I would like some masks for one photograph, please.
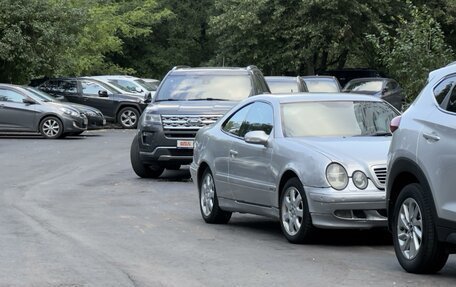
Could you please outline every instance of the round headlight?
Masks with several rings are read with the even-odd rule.
[[[352,176],[352,179],[355,186],[360,189],[365,189],[368,185],[368,179],[366,175],[361,171],[355,171]]]
[[[345,188],[348,184],[348,176],[346,171],[344,167],[341,165],[337,163],[333,163],[329,164],[326,170],[326,177],[329,183],[334,189],[341,190]]]

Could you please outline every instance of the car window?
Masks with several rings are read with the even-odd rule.
[[[59,81],[57,88],[56,86],[57,91],[61,92],[72,93],[77,93],[77,86],[76,81]]]
[[[349,82],[347,85],[344,89],[346,91],[357,91],[374,92],[378,92],[382,90],[383,82],[382,80],[355,80],[357,81]]]
[[[98,95],[98,92],[101,91],[107,91],[104,87],[97,83],[89,81],[81,81],[82,91],[83,94],[94,95]]]
[[[434,95],[437,102],[444,110],[446,107],[442,105],[446,97],[450,92],[456,80],[456,77],[451,77],[444,80],[437,85],[434,89]]]
[[[339,92],[340,90],[338,85],[334,80],[325,78],[305,78],[304,80],[307,86],[309,92],[318,92],[327,93]]]
[[[269,80],[268,83],[270,89],[272,93],[294,93],[299,92],[298,82],[297,82],[295,78],[294,80]]]
[[[50,80],[44,83],[44,84],[39,87],[43,89],[44,89],[48,91],[56,91],[58,90],[59,82],[58,80]]]
[[[247,132],[253,131],[257,131],[261,130],[265,132],[268,136],[271,132],[273,127],[273,111],[272,107],[268,104],[263,102],[256,102],[252,104],[246,117],[239,130],[239,136],[243,138]]]
[[[138,92],[136,90],[137,87],[140,88],[137,84],[127,80],[117,79],[115,80],[108,80],[108,82],[121,89],[127,92],[134,93]]]
[[[244,107],[236,112],[228,118],[222,126],[222,130],[223,130],[228,133],[232,134],[236,136],[240,136],[240,129],[248,112],[252,105],[251,104]]]
[[[456,83],[453,83],[453,85],[450,92],[449,93],[449,97],[446,109],[447,110],[451,112],[456,113]]]
[[[23,99],[26,98],[21,94],[16,92],[8,89],[0,89],[0,101],[5,102],[23,103]]]
[[[395,82],[391,81],[389,81],[388,83],[387,81],[386,87],[387,91],[392,91],[396,89],[396,86]]]

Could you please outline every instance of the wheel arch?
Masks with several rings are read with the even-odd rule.
[[[209,164],[207,162],[203,161],[202,161],[199,166],[197,172],[197,180],[196,184],[198,188],[201,181],[201,179],[205,170],[207,169],[211,170]]]
[[[41,123],[43,122],[43,120],[49,117],[54,117],[58,119],[61,123],[64,131],[65,131],[64,121],[61,116],[55,113],[45,113],[47,114],[40,115],[39,119],[36,122],[36,124],[35,128],[38,132],[42,132],[40,130]]]
[[[120,104],[117,108],[115,114],[115,119],[117,123],[119,112],[123,109],[128,107],[133,108],[137,110],[139,116],[141,116],[141,111],[140,106],[134,103],[123,103],[125,104]]]
[[[295,177],[299,179],[298,173],[291,169],[289,169],[285,171],[284,172],[280,178],[279,185],[278,184],[277,200],[278,206],[280,203],[280,199],[283,192],[283,188],[288,180]]]

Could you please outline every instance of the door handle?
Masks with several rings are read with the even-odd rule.
[[[423,133],[423,137],[427,140],[432,141],[439,141],[440,139],[440,138],[437,134],[433,133]]]
[[[234,158],[238,155],[238,152],[234,150],[231,149],[229,152],[231,157]]]

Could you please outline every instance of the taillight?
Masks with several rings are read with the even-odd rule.
[[[396,116],[398,117],[393,118],[390,123],[390,129],[391,133],[395,133],[393,132],[396,131],[399,127],[401,120],[401,116]]]

